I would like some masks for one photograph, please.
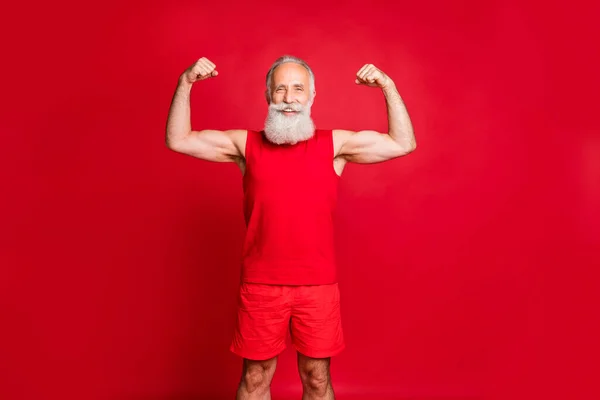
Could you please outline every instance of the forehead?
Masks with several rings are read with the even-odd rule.
[[[287,84],[294,82],[299,82],[308,85],[310,77],[308,70],[299,64],[293,63],[284,63],[279,66],[274,70],[273,77],[273,81],[274,85]]]

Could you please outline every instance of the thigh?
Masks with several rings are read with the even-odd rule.
[[[327,358],[338,354],[345,348],[340,309],[340,292],[337,284],[330,285],[306,286],[295,288],[292,307],[291,322],[292,343],[298,352],[305,356],[315,359]]]
[[[267,360],[273,358],[285,349],[285,341],[288,329],[291,310],[291,303],[289,289],[282,286],[242,283],[239,290],[237,320],[233,339],[230,348],[232,352],[248,360]]]

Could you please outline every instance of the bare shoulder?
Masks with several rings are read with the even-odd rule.
[[[231,140],[234,144],[240,154],[245,158],[245,152],[248,130],[246,129],[231,129],[224,132],[229,136]]]
[[[354,133],[354,131],[343,129],[333,129],[333,134],[335,135],[339,135],[350,134]]]
[[[332,132],[333,141],[334,149],[334,157],[337,157],[340,153],[343,146],[348,140],[355,132],[353,131],[341,129],[333,129]]]

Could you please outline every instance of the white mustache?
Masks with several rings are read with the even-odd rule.
[[[304,111],[304,108],[302,104],[296,103],[282,103],[278,104],[271,104],[270,107],[271,108],[277,111],[282,111],[286,109],[290,109],[296,112],[300,112]]]

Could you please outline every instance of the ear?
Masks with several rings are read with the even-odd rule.
[[[265,99],[268,105],[270,104],[269,98],[269,94],[268,90],[265,90]]]

